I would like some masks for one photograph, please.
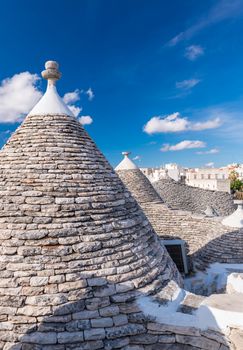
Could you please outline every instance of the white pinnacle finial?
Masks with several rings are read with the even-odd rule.
[[[138,169],[138,168],[128,156],[132,153],[130,152],[124,151],[126,152],[122,152],[122,154],[124,157],[123,159],[115,169],[116,170],[131,170]]]
[[[47,88],[45,93],[39,101],[30,112],[28,115],[66,115],[74,117],[72,112],[64,102],[62,98],[59,95],[56,89],[56,81],[60,79],[61,75],[58,69],[60,67],[56,61],[48,61],[44,64],[46,69],[41,72],[42,77],[48,81]]]
[[[123,156],[128,157],[130,153],[131,154],[132,153],[128,151],[124,151],[123,153],[122,151],[122,155],[125,155]]]
[[[243,228],[243,200],[234,200],[234,204],[238,204],[238,208],[230,215],[226,217],[222,220],[222,224],[229,227],[242,228]]]
[[[55,85],[57,80],[58,80],[61,78],[61,74],[58,69],[59,68],[59,64],[55,61],[48,61],[45,63],[45,67],[46,69],[41,72],[42,77],[47,80],[48,80],[48,85]]]

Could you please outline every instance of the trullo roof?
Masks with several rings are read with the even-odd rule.
[[[56,92],[55,83],[60,76],[57,63],[49,60],[42,75],[48,80],[48,90],[0,152],[0,247],[1,251],[0,262],[1,277],[0,282],[0,348],[5,349],[82,349],[104,349],[108,340],[146,332],[137,313],[136,299],[143,294],[154,294],[158,300],[165,301],[172,298],[180,279],[177,269],[165,250],[159,243],[156,235],[142,211],[93,141],[81,125],[73,116]],[[26,344],[21,348],[18,344]]]
[[[147,178],[137,166],[128,158],[129,152],[123,152],[124,158],[118,165],[115,169],[121,179],[128,189],[132,194],[139,204],[143,203],[152,202],[162,202],[162,200],[150,182]],[[134,166],[130,165],[133,164]]]

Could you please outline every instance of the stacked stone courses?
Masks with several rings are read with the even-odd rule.
[[[213,331],[203,331],[193,327],[168,325],[156,322],[156,317],[145,315],[139,302],[140,297],[148,296],[161,306],[167,304],[180,290],[183,281],[178,271],[140,207],[83,128],[63,104],[55,89],[55,82],[60,76],[57,63],[49,60],[42,75],[49,80],[47,92],[0,152],[0,342],[0,350],[93,350],[97,349],[148,350],[184,350],[203,349],[228,350],[232,344],[221,333]],[[54,113],[55,110],[68,113]]]
[[[199,216],[189,212],[177,210],[173,210],[169,208],[164,204],[145,203],[140,205],[157,233],[162,239],[181,239],[185,241],[191,264],[191,266],[204,270],[212,263],[222,263],[243,264],[243,229],[234,229],[223,226],[218,218],[211,218]]]
[[[129,169],[125,170],[117,170],[119,176],[128,189],[136,199],[158,235],[163,239],[180,239],[185,240],[191,267],[198,268],[204,270],[211,263],[217,262],[222,263],[243,263],[243,229],[232,229],[221,224],[222,218],[211,218],[188,211],[173,209],[165,203],[159,197],[152,185],[145,176],[139,169]],[[174,192],[178,204],[181,200],[180,197],[180,192],[176,193],[176,188],[184,185],[175,185]],[[166,184],[170,187],[171,182],[174,187],[174,180],[159,180]]]
[[[127,300],[133,300],[140,293],[160,293],[168,282],[173,279],[180,283],[179,273],[165,250],[157,243],[157,237],[140,209],[136,203],[80,124],[72,117],[64,115],[28,116],[23,124],[11,138],[0,153],[0,183],[1,205],[0,216],[1,226],[0,237],[1,246],[0,267],[1,271],[0,292],[0,348],[7,349],[13,343],[46,344],[45,349],[55,349],[52,344],[73,344],[100,340],[144,332],[144,326],[134,321],[128,326]],[[66,345],[61,345],[56,348],[64,349]],[[163,298],[171,298],[169,294]]]
[[[216,211],[219,216],[226,216],[231,214],[236,208],[233,202],[233,196],[229,193],[218,191],[214,191],[202,189],[186,185],[167,178],[168,179],[162,179],[152,184],[158,193],[162,198],[167,205],[173,209],[183,210],[201,214],[205,211],[208,206],[210,206]]]
[[[157,202],[161,204],[162,200],[160,196],[154,189],[150,182],[145,175],[141,172],[139,168],[135,169],[119,170],[117,172],[127,187],[132,193],[133,197],[136,199],[139,204],[144,203],[153,202]]]

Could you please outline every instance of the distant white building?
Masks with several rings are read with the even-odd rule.
[[[145,176],[151,181],[149,182],[154,182],[164,178],[166,178],[166,170],[163,168],[140,168],[140,169]]]
[[[184,178],[186,174],[186,170],[177,164],[175,163],[167,163],[169,164],[165,164],[163,167],[153,168],[140,168],[140,169],[148,179],[152,182],[153,182],[169,177],[176,181],[180,181],[183,176]]]
[[[186,169],[175,163],[167,163],[169,164],[165,164],[165,169],[169,170],[168,171],[168,176],[174,180],[176,181],[180,181],[182,177],[186,175]]]
[[[241,164],[239,165],[232,170],[235,170],[238,175],[240,180],[243,180],[243,165]]]
[[[230,164],[229,164],[223,168],[220,169],[227,169],[230,175],[230,172],[234,171],[238,174],[238,178],[241,180],[243,180],[243,164],[234,163]]]
[[[190,186],[197,187],[205,189],[218,191],[222,191],[230,193],[230,183],[229,176],[230,170],[227,168],[198,168],[194,169],[189,169],[186,174],[186,184]]]

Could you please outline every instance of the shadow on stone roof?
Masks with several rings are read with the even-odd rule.
[[[191,257],[194,262],[195,266],[200,269],[212,263],[219,262],[217,263],[239,264],[243,264],[243,230],[234,230],[230,231],[208,241],[206,237],[207,243],[194,252]]]

